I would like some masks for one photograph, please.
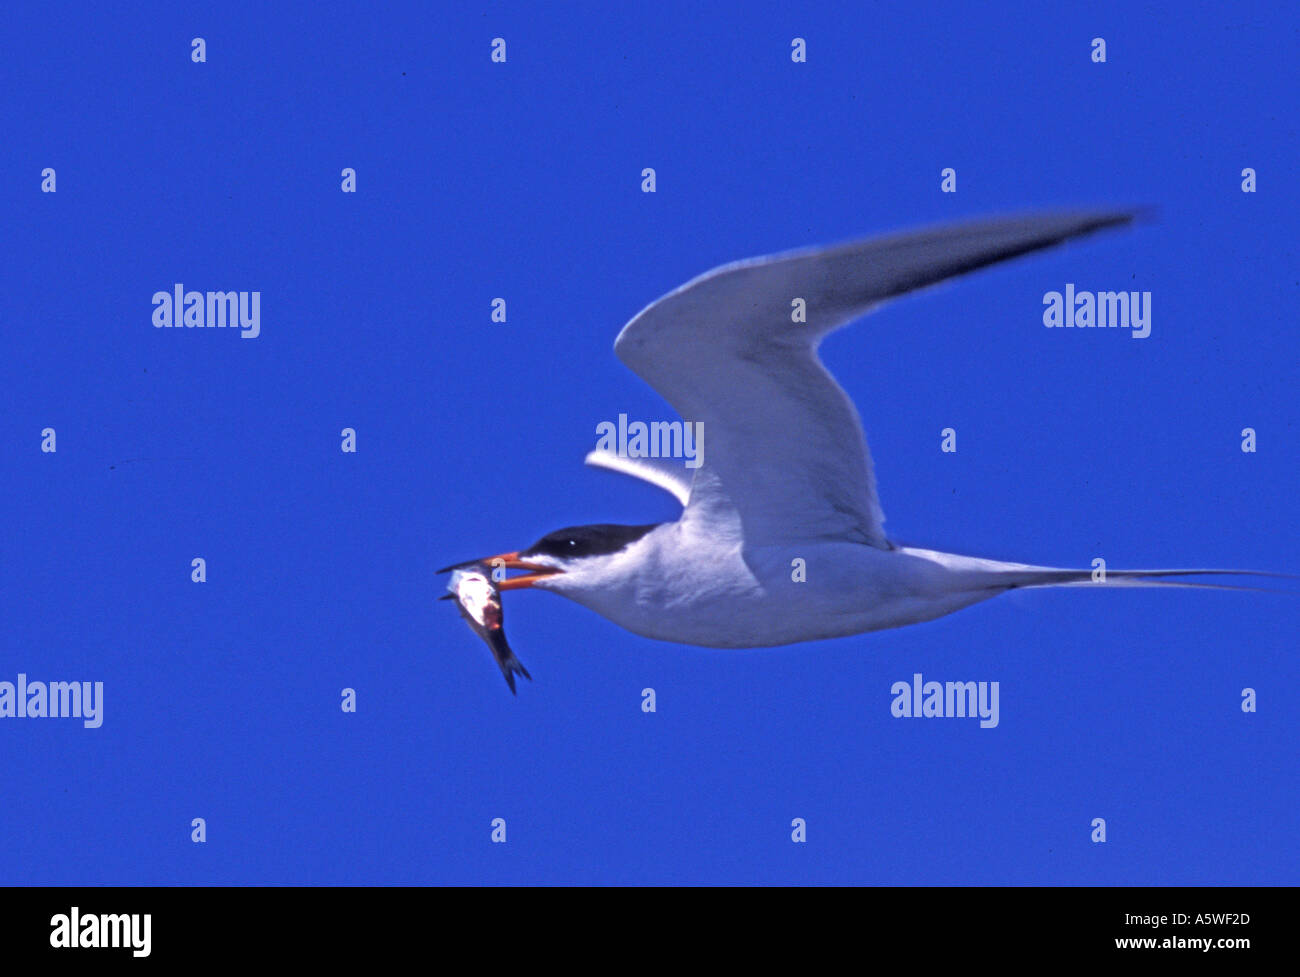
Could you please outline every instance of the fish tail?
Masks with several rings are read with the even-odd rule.
[[[506,641],[502,630],[498,628],[490,632],[489,642],[496,660],[501,670],[507,684],[513,694],[517,694],[515,675],[521,675],[531,681],[532,677],[513,652]]]
[[[516,682],[514,677],[516,673],[531,681],[531,675],[518,659],[511,653],[508,658],[499,661],[500,667],[512,694],[516,694]]]

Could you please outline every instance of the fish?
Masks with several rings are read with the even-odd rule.
[[[460,612],[475,633],[488,645],[512,693],[517,695],[515,675],[520,675],[532,681],[532,677],[510,648],[504,632],[503,611],[499,590],[493,581],[491,568],[484,564],[471,564],[454,569],[448,584],[449,593],[438,599],[455,599]]]

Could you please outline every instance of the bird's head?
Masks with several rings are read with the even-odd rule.
[[[597,524],[565,528],[549,533],[526,549],[504,553],[447,567],[437,572],[445,572],[472,564],[486,564],[494,569],[529,571],[525,575],[496,580],[496,587],[502,591],[532,587],[550,578],[600,567],[655,528],[657,524],[633,526],[610,524]]]

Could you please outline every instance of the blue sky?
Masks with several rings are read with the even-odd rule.
[[[1,680],[103,681],[103,726],[53,719],[0,719],[0,883],[802,882],[1179,884],[1296,882],[1297,598],[1263,594],[1049,591],[1013,594],[915,628],[779,649],[721,652],[642,640],[551,594],[506,594],[510,642],[535,679],[510,697],[488,653],[440,595],[442,564],[521,546],[562,525],[675,519],[675,503],[658,489],[581,465],[601,420],[674,416],[610,351],[620,325],[648,302],[709,267],[742,257],[975,215],[1064,206],[1151,205],[1157,221],[997,268],[895,305],[827,340],[823,357],[862,412],[892,537],[957,552],[1061,566],[1230,566],[1295,572],[1297,403],[1294,11],[1280,7],[956,6],[755,4],[724,14],[705,5],[489,5],[450,12],[402,3],[372,8],[248,4],[25,7],[10,11],[0,71],[5,98],[2,393],[5,538],[0,546]],[[1065,286],[1152,292],[1151,337],[1043,329],[1041,296]],[[185,287],[261,291],[261,336],[152,328],[152,294]],[[892,718],[890,686],[919,672],[931,679],[1000,682],[1001,723]],[[957,454],[939,452],[942,428],[958,430]],[[341,168],[356,168],[358,192],[340,193]],[[942,168],[957,170],[957,194],[940,193]],[[507,844],[490,843],[492,819],[507,819]],[[207,40],[207,63],[190,61],[190,38]],[[357,430],[357,453],[339,451],[342,428]],[[506,38],[507,63],[490,62],[492,38]],[[808,62],[791,63],[793,37],[807,39]],[[657,193],[640,192],[642,168],[656,168]],[[507,299],[508,322],[488,321],[496,296]],[[1242,168],[1257,170],[1258,193],[1241,192]],[[342,688],[357,690],[357,713],[339,710]],[[1240,451],[1242,428],[1257,429],[1258,451]],[[207,582],[190,582],[192,558],[207,560]],[[191,842],[191,819],[206,818],[207,842]],[[791,819],[806,819],[807,843],[791,842]],[[1096,36],[1108,41],[1105,65],[1088,56]],[[657,690],[657,713],[641,713],[644,687]],[[1258,713],[1239,708],[1245,687],[1258,691]],[[56,169],[57,192],[40,192],[43,168]]]

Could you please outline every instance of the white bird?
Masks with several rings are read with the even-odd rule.
[[[865,439],[855,407],[817,357],[823,337],[893,298],[991,264],[1133,220],[1131,212],[1045,214],[985,220],[732,263],[703,274],[647,306],[623,328],[613,347],[621,360],[664,397],[687,422],[702,422],[705,435],[702,463],[693,473],[661,459],[624,457],[609,451],[591,452],[586,463],[642,478],[672,493],[684,507],[678,521],[644,526],[586,525],[550,533],[529,548],[475,561],[532,573],[500,582],[500,590],[535,588],[568,597],[639,636],[722,649],[769,646],[850,635],[928,621],[1016,588],[1052,586],[1221,586],[1156,579],[1181,575],[1255,572],[1196,569],[1110,571],[1095,585],[1093,571],[1011,563],[893,544],[887,536]],[[806,302],[806,322],[792,322],[792,302]]]

